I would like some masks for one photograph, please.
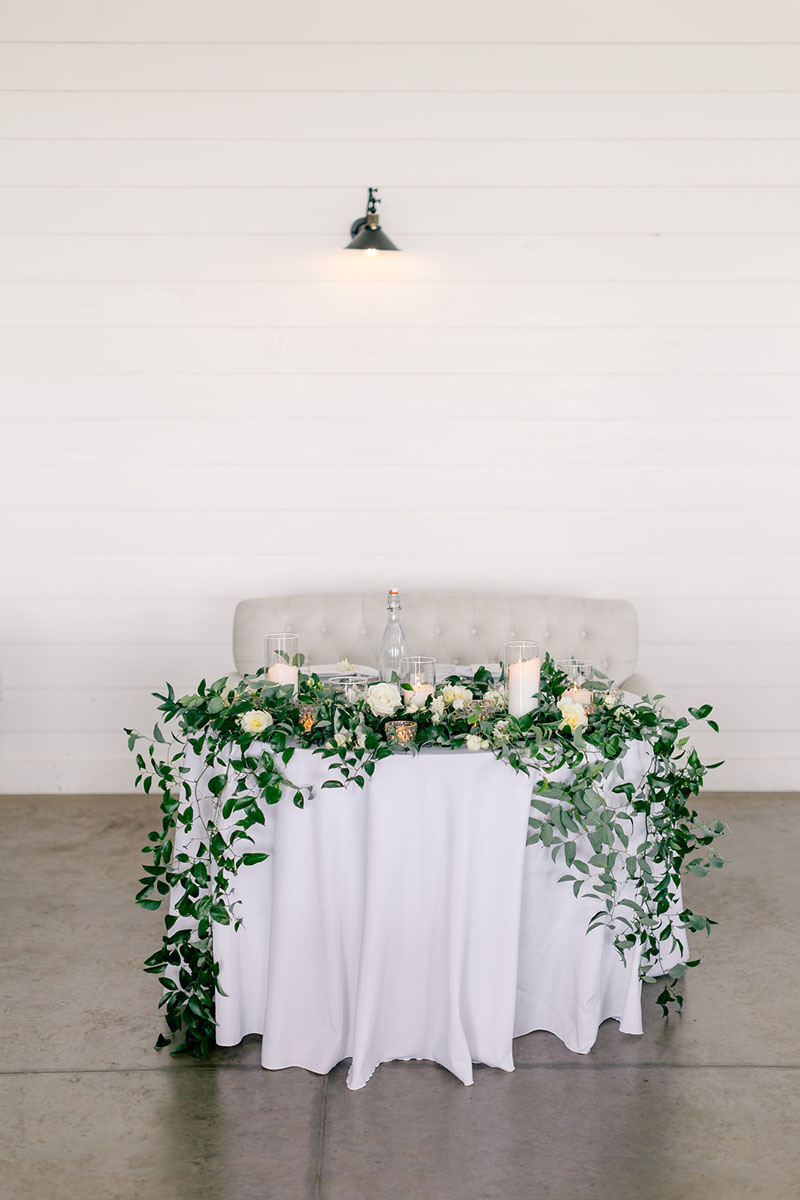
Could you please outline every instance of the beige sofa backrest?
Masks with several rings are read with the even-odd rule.
[[[638,652],[638,626],[634,605],[624,600],[521,595],[401,593],[401,619],[410,653],[432,655],[442,663],[463,664],[501,661],[506,639],[533,638],[556,659],[573,656],[590,661],[620,684],[635,672]],[[357,664],[377,666],[378,651],[386,619],[386,594],[318,593],[243,600],[237,606],[234,622],[233,647],[237,671],[243,675],[264,666],[264,634],[278,632],[297,632],[300,648],[308,663],[333,664],[345,657]]]

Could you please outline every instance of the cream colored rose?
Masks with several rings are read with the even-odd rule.
[[[473,697],[473,693],[467,688],[462,685],[456,684],[450,684],[445,686],[441,694],[445,704],[452,707],[456,710],[463,710],[468,702],[472,701]]]
[[[392,716],[402,705],[402,700],[399,688],[394,683],[382,682],[369,687],[367,695],[367,703],[374,716],[379,717]]]
[[[465,740],[465,745],[468,750],[473,752],[488,749],[489,747],[489,741],[476,734],[468,734]]]
[[[494,709],[499,709],[505,707],[507,702],[506,694],[503,688],[494,688],[488,690],[484,698],[484,704]]]
[[[509,740],[509,721],[505,720],[500,720],[495,723],[492,730],[494,738],[498,743],[507,743]]]
[[[562,698],[557,704],[562,716],[562,720],[561,724],[569,727],[572,732],[584,727],[588,724],[588,718],[585,710],[582,704]]]
[[[445,702],[442,696],[434,696],[430,702],[430,708],[435,717],[440,719],[444,715],[445,707]]]
[[[259,710],[251,710],[240,715],[239,721],[242,731],[248,734],[258,734],[263,732],[273,724],[273,719],[270,713]]]

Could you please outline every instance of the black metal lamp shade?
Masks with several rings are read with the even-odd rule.
[[[374,253],[378,251],[395,251],[399,249],[383,231],[380,225],[380,218],[377,207],[379,203],[377,196],[377,188],[370,188],[366,212],[365,216],[354,221],[351,227],[351,240],[345,249],[366,251],[368,253]]]

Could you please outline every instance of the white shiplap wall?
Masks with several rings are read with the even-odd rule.
[[[678,706],[711,700],[725,732],[701,748],[728,761],[715,787],[781,789],[800,787],[798,497],[800,341],[800,9],[786,3],[676,2],[403,3],[365,11],[363,3],[266,5],[260,0],[145,0],[135,5],[33,0],[0,4],[0,375],[1,382],[0,787],[3,791],[130,790],[121,726],[152,724],[151,690],[168,677],[178,686],[227,671],[233,605],[242,596],[297,589],[478,587],[632,597],[642,619],[641,667]],[[385,226],[404,252],[371,260],[339,249],[371,183],[382,186]]]

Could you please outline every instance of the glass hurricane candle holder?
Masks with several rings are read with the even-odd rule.
[[[270,682],[284,686],[291,686],[293,695],[297,694],[299,670],[297,663],[299,638],[297,634],[289,633],[265,635],[265,665],[267,678]]]
[[[541,661],[538,642],[528,640],[515,640],[505,643],[505,674],[508,693],[508,711],[510,716],[518,718],[534,710],[538,702],[537,696],[540,684]]]
[[[565,673],[569,682],[567,690],[562,698],[589,707],[593,702],[593,693],[591,685],[593,674],[593,665],[587,661],[571,658],[559,661],[558,665],[561,671]]]
[[[421,708],[433,694],[436,676],[436,659],[428,656],[404,656],[400,661],[400,682],[411,686],[410,692],[405,688],[401,689],[404,701],[408,708]]]
[[[416,731],[416,723],[412,720],[391,720],[386,723],[385,730],[387,743],[391,745],[409,745],[415,741]]]

